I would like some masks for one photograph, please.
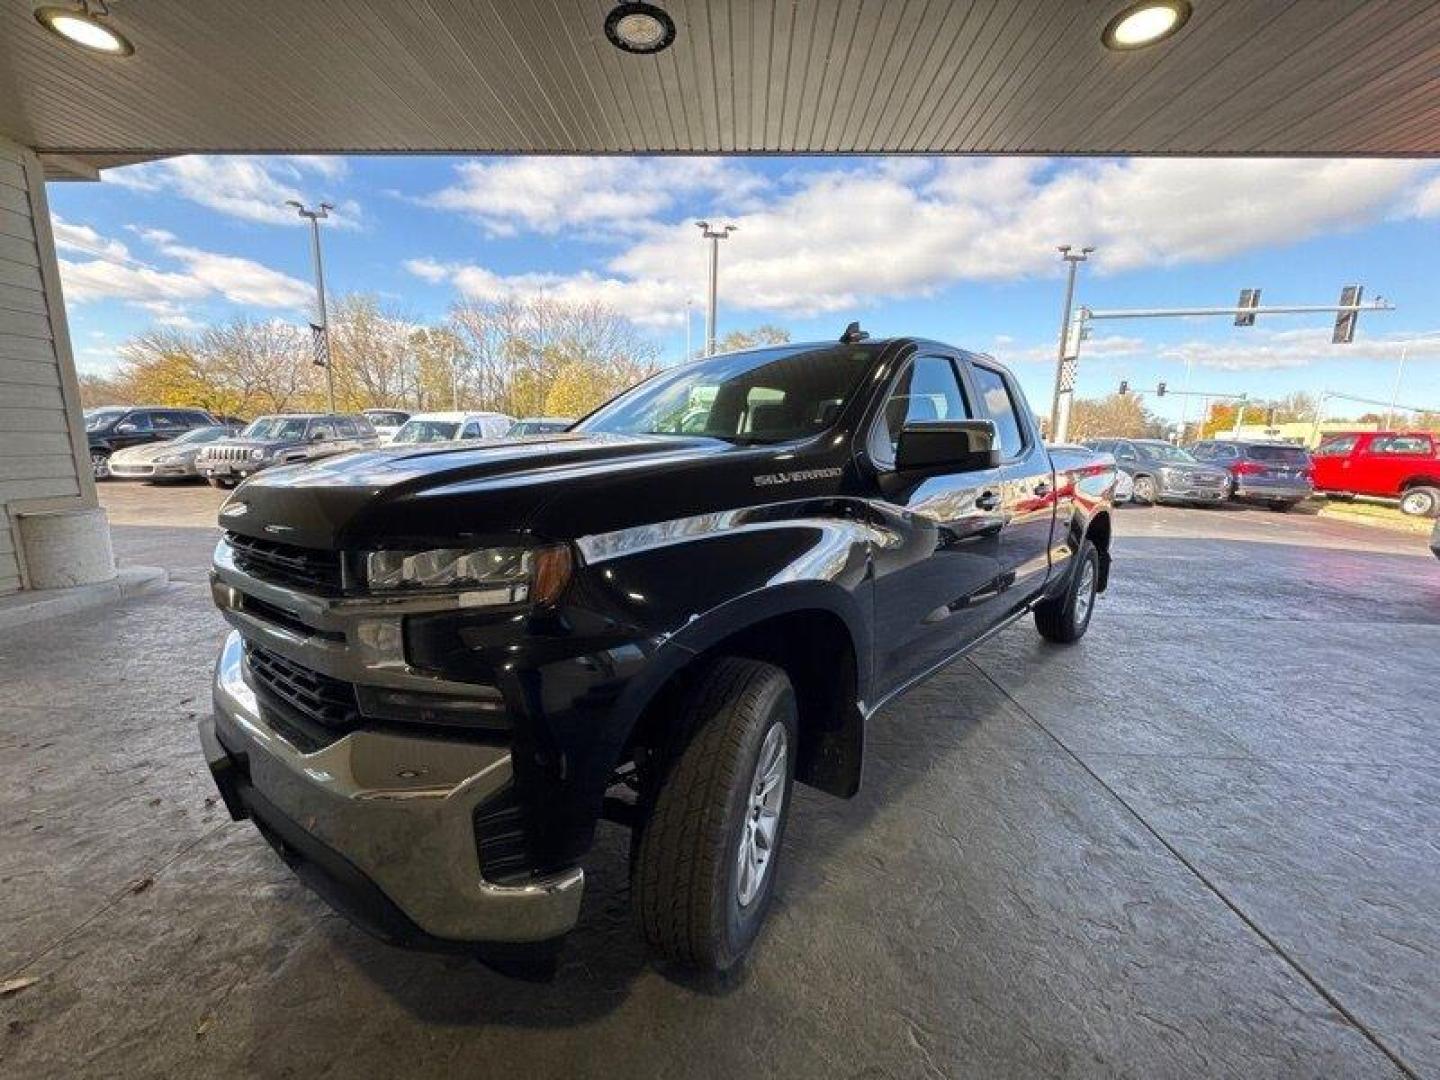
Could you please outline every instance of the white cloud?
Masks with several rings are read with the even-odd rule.
[[[118,299],[152,310],[175,326],[183,315],[177,304],[219,298],[238,304],[277,308],[304,306],[309,300],[311,289],[305,282],[246,258],[212,252],[178,243],[171,233],[155,230],[142,233],[159,255],[177,265],[160,268],[132,257],[125,245],[104,237],[91,227],[56,220],[57,246],[65,251],[93,257],[58,259],[67,300],[75,305],[103,299]]]
[[[1426,336],[1413,333],[1388,333],[1376,336],[1364,335],[1362,314],[1362,331],[1353,343],[1346,345],[1330,344],[1331,327],[1309,327],[1278,331],[1247,331],[1244,337],[1231,341],[1195,341],[1159,347],[1155,354],[1162,358],[1182,362],[1188,360],[1196,366],[1228,371],[1288,369],[1305,367],[1321,361],[1338,360],[1355,363],[1374,362],[1394,365],[1404,350],[1408,361],[1429,362],[1440,360],[1440,334]]]
[[[347,170],[342,158],[324,156],[256,157],[225,155],[176,157],[107,171],[103,180],[141,191],[175,195],[227,215],[249,221],[280,225],[304,223],[285,201],[294,199],[311,206],[325,198],[337,205],[329,220],[339,228],[356,228],[362,221],[358,202],[331,198],[325,189],[341,181]]]
[[[572,274],[533,273],[502,275],[476,264],[443,264],[431,259],[411,259],[404,264],[411,273],[433,283],[448,280],[464,298],[489,302],[513,297],[522,299],[544,297],[566,304],[603,303],[641,326],[653,328],[683,325],[685,299],[684,290],[674,283],[660,282],[641,283],[587,272]]]
[[[1096,245],[1092,267],[1099,274],[1221,259],[1247,250],[1295,242],[1326,231],[1356,228],[1396,210],[1397,202],[1430,167],[1422,163],[1393,161],[1141,160],[1087,162],[1056,167],[1042,160],[947,160],[898,171],[883,164],[800,174],[794,187],[761,209],[732,218],[741,227],[722,247],[721,294],[729,305],[801,315],[853,311],[900,298],[928,296],[956,282],[1013,280],[1058,273],[1056,242]],[[704,252],[688,222],[657,229],[609,262],[610,271],[638,281],[704,281]]]
[[[718,158],[636,158],[533,157],[469,162],[457,166],[457,183],[419,200],[425,205],[460,212],[482,226],[490,235],[513,235],[522,229],[545,234],[580,231],[604,236],[650,228],[659,215],[672,211],[682,197],[722,201],[732,212],[748,206],[765,181],[746,167]]]

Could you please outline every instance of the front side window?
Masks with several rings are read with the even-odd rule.
[[[1133,461],[1137,460],[1137,455],[1133,446],[1129,443],[1122,442],[1115,444],[1114,454],[1117,460]]]
[[[476,422],[472,421],[465,424],[460,435],[460,439],[476,439],[481,437],[480,425]]]
[[[1332,457],[1345,456],[1353,451],[1358,441],[1358,436],[1351,435],[1324,439],[1312,454],[1316,457]]]
[[[635,435],[702,435],[745,444],[776,443],[814,435],[832,426],[872,362],[874,348],[835,346],[818,349],[778,348],[713,357],[664,372],[631,389],[578,424],[575,430]]]
[[[333,424],[322,420],[311,425],[307,436],[312,440],[332,440],[336,438],[336,434]]]
[[[952,360],[938,356],[919,356],[909,363],[897,378],[872,431],[870,449],[872,457],[881,462],[892,462],[898,449],[900,434],[906,424],[972,418]]]
[[[991,420],[996,423],[1003,457],[1009,458],[1017,456],[1024,447],[1024,438],[1014,400],[1003,376],[997,370],[973,364],[972,369],[977,391]]]

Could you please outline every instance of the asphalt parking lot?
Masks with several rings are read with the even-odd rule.
[[[105,485],[120,560],[168,566],[173,583],[161,593],[0,636],[0,820],[1,980],[36,980],[0,998],[0,1072],[15,1076],[719,1076],[932,1077],[1018,1075],[1440,1076],[1440,688],[1440,567],[1421,538],[1304,516],[1249,511],[1124,508],[1118,516],[1115,575],[1088,637],[1074,649],[1046,646],[1025,622],[946,670],[874,721],[863,794],[844,804],[801,789],[771,921],[748,968],[728,985],[699,984],[650,965],[628,921],[624,833],[607,825],[590,862],[584,917],[552,982],[522,982],[461,959],[402,953],[366,938],[300,887],[251,827],[229,822],[213,791],[193,737],[223,627],[204,586],[219,491]]]

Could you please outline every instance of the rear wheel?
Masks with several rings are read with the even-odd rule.
[[[661,756],[658,776],[647,786],[648,816],[641,828],[632,863],[632,904],[643,937],[659,955],[687,966],[716,972],[728,970],[743,958],[759,932],[773,894],[777,860],[789,809],[798,735],[795,693],[783,670],[749,659],[725,658],[709,669],[691,696],[676,731],[689,736]]]
[[[1147,476],[1141,476],[1134,479],[1132,501],[1146,505],[1152,505],[1158,500],[1158,488],[1154,478]]]
[[[1421,517],[1435,517],[1440,511],[1440,488],[1425,486],[1417,486],[1409,489],[1401,496],[1400,508],[1405,514]]]
[[[1059,596],[1046,600],[1035,608],[1036,627],[1043,638],[1059,643],[1072,643],[1079,640],[1088,628],[1098,593],[1099,573],[1099,553],[1091,542],[1086,540],[1082,544],[1065,591]]]
[[[1293,509],[1299,503],[1296,501],[1279,501],[1269,503],[1269,508],[1273,511],[1281,513],[1285,513]]]

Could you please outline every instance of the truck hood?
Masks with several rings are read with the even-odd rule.
[[[546,539],[567,539],[633,522],[661,520],[702,509],[710,503],[734,505],[736,481],[742,479],[749,501],[755,501],[753,474],[766,472],[765,461],[795,447],[743,447],[704,437],[607,435],[600,433],[560,433],[512,442],[426,444],[358,451],[311,463],[267,469],[240,486],[219,513],[222,527],[259,538],[321,548],[434,545],[452,540],[472,543],[529,532]]]

